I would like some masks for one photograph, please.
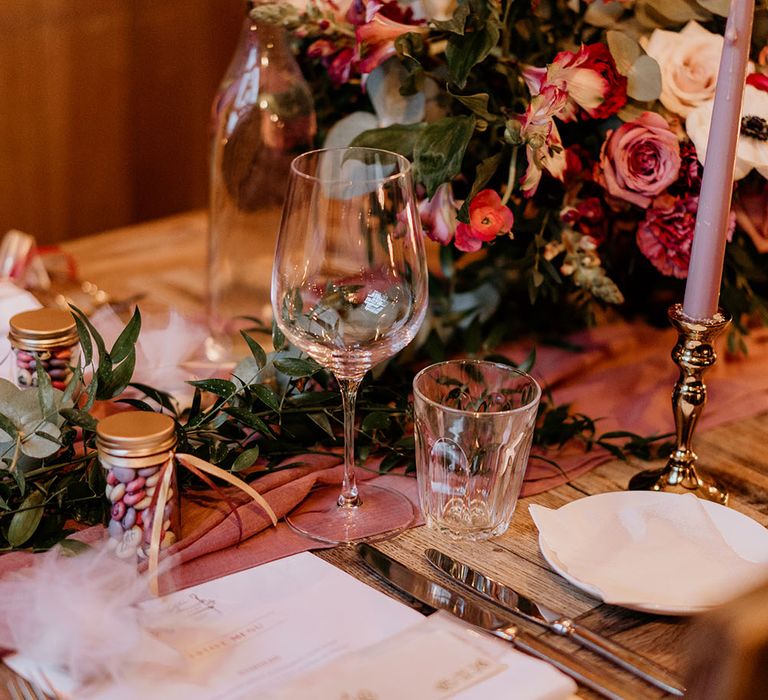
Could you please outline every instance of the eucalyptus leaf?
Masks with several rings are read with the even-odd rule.
[[[661,93],[662,83],[660,67],[656,60],[647,55],[641,55],[632,66],[627,76],[627,94],[635,100],[648,101],[658,99]]]
[[[638,58],[644,53],[640,45],[636,40],[625,33],[620,31],[611,30],[606,33],[606,38],[609,49],[618,69],[619,73],[626,76]]]
[[[56,417],[57,413],[56,402],[50,376],[45,369],[39,359],[36,364],[37,391],[40,411],[42,418],[46,420],[51,420]]]
[[[14,547],[18,547],[24,544],[33,536],[39,525],[43,515],[44,511],[43,505],[44,501],[44,496],[40,491],[34,490],[23,501],[18,512],[14,514],[9,525],[7,538],[10,545]]]
[[[445,117],[426,126],[417,141],[414,150],[414,163],[417,173],[417,177],[426,187],[428,197],[432,197],[441,184],[449,181],[460,172],[464,154],[474,131],[476,121],[474,116]]]
[[[625,13],[625,7],[622,2],[617,0],[606,2],[603,0],[596,0],[588,4],[584,14],[584,18],[587,23],[597,27],[606,28],[614,27],[619,19]]]
[[[260,453],[260,448],[256,446],[244,451],[236,458],[231,468],[231,472],[239,472],[252,466],[258,458]]]
[[[719,16],[724,17],[728,16],[731,3],[731,0],[697,0],[698,4],[703,8]]]
[[[0,441],[5,442],[14,442],[18,436],[18,429],[11,419],[7,416],[1,413],[0,414],[0,429],[3,433],[0,433]]]

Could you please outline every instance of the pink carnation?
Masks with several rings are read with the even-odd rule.
[[[680,147],[677,138],[664,118],[654,112],[645,112],[635,121],[626,123],[610,133],[601,150],[598,179],[611,195],[641,207],[648,207],[656,196],[660,195],[666,188],[677,180],[681,165]]]
[[[652,208],[648,209],[644,221],[638,226],[636,238],[639,249],[662,274],[683,279],[687,277],[694,232],[698,200],[697,196],[674,197],[670,195],[663,195],[655,200]],[[731,212],[728,236],[729,241],[735,228],[735,216]]]
[[[478,193],[472,200],[469,207],[470,224],[458,223],[456,227],[455,238],[455,244],[458,249],[467,252],[473,252],[479,250],[484,242],[489,242],[498,235],[511,231],[514,219],[511,210],[502,203],[498,193],[493,190],[485,189]]]

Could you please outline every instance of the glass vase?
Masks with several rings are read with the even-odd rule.
[[[244,23],[237,48],[213,103],[212,112],[213,137],[210,167],[210,212],[208,254],[208,291],[207,308],[210,333],[206,346],[207,359],[221,363],[234,361],[248,352],[240,337],[240,330],[254,325],[248,317],[269,317],[269,280],[263,274],[265,259],[271,257],[291,160],[312,146],[316,124],[311,92],[290,49],[287,32],[281,27],[248,19]]]

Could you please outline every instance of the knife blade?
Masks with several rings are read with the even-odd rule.
[[[499,616],[475,602],[410,569],[367,544],[359,544],[357,548],[361,560],[373,573],[400,591],[434,608],[444,610],[461,620],[512,644],[521,651],[549,663],[579,683],[610,700],[627,700],[619,684],[599,677],[584,665],[543,641],[520,633],[512,622]]]
[[[427,549],[425,555],[431,564],[457,583],[506,610],[525,619],[540,625],[557,634],[571,639],[640,678],[669,693],[682,697],[686,690],[675,678],[642,656],[580,625],[571,619],[524,595],[444,553],[434,549]]]

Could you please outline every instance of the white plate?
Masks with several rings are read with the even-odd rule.
[[[701,504],[724,539],[737,554],[751,561],[768,563],[768,530],[759,523],[740,512],[716,503],[702,500]],[[621,491],[589,496],[567,504],[558,510],[568,509],[572,513],[583,510],[596,519],[614,510],[622,509],[632,505],[647,505],[658,500],[685,497],[672,493]],[[673,605],[663,601],[648,601],[642,587],[639,581],[635,600],[624,600],[620,606],[642,612],[664,615],[693,615],[704,611],[713,606],[692,605],[688,606]],[[553,570],[576,587],[603,601],[598,581],[588,579],[582,575],[581,579],[575,578],[539,535],[539,546],[544,557]]]

